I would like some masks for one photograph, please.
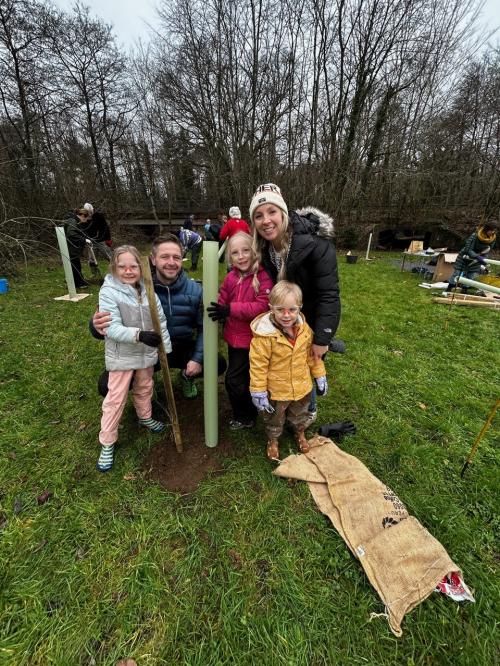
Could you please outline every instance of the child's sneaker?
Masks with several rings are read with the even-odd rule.
[[[114,445],[101,445],[101,452],[99,458],[97,462],[97,469],[102,472],[106,472],[111,470],[113,466],[114,460]]]
[[[231,419],[229,422],[229,428],[232,430],[238,430],[247,428],[248,429],[252,428],[255,426],[255,422],[253,420],[247,421],[241,421],[237,419]]]
[[[307,427],[310,427],[317,419],[317,410],[312,410],[314,411],[308,411],[308,419]]]
[[[184,370],[180,373],[182,392],[184,397],[188,399],[193,399],[197,397],[198,393],[197,387],[194,379],[190,378],[185,375]]]
[[[145,427],[155,434],[160,433],[164,431],[167,426],[162,422],[156,420],[152,418],[146,419],[139,419],[139,424]]]

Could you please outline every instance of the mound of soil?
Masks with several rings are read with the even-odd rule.
[[[231,416],[231,410],[224,387],[219,384],[219,442],[217,447],[211,448],[205,446],[204,431],[203,395],[201,390],[197,398],[193,400],[185,399],[179,391],[174,390],[184,452],[177,453],[171,429],[166,439],[155,444],[144,461],[144,468],[148,473],[149,478],[157,482],[169,491],[187,493],[194,491],[206,476],[221,469],[221,461],[232,452],[232,444],[227,438],[227,425]]]

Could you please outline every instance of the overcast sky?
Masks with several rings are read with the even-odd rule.
[[[91,13],[98,16],[108,23],[112,24],[118,39],[126,48],[132,46],[140,38],[145,41],[149,40],[147,22],[154,27],[157,21],[155,10],[157,0],[84,0],[84,4],[88,5],[91,9]],[[486,0],[482,21],[489,29],[500,28],[500,0]],[[70,10],[74,0],[53,0],[55,5],[66,10]],[[500,32],[493,39],[493,43],[500,43]]]
[[[157,21],[155,9],[157,2],[153,0],[84,0],[84,4],[90,7],[91,14],[95,15],[112,25],[119,42],[128,47],[133,45],[139,38],[145,41],[149,40],[147,22],[154,27]],[[74,0],[53,0],[54,4],[60,8],[70,12]]]

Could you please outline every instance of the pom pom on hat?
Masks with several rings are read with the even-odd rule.
[[[274,204],[282,210],[288,216],[288,208],[282,196],[280,188],[276,185],[272,183],[268,183],[259,186],[254,194],[250,203],[249,212],[250,218],[253,222],[253,216],[256,209],[261,205],[265,203]]]
[[[241,218],[241,213],[239,207],[235,206],[232,206],[229,210],[229,216],[232,218],[237,218],[237,219]]]

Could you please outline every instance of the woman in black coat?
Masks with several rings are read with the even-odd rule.
[[[333,242],[334,228],[332,218],[313,207],[289,212],[279,187],[273,184],[260,185],[250,203],[249,216],[253,226],[254,247],[260,262],[270,275],[274,282],[283,279],[296,283],[303,291],[303,315],[314,333],[312,349],[313,356],[320,358],[324,356],[339,324],[341,311],[336,254]],[[317,408],[313,397],[309,410],[314,413]]]

